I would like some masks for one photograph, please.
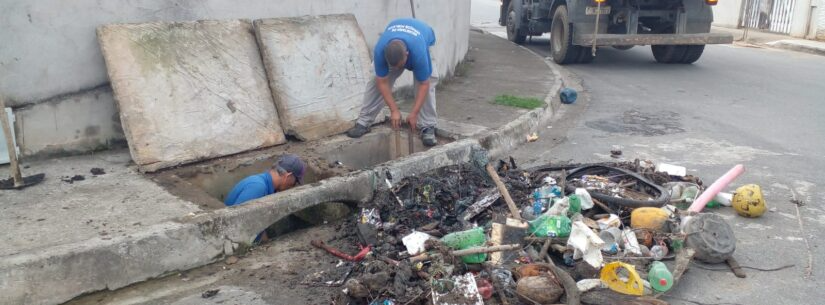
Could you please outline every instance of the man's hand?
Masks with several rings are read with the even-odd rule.
[[[418,127],[417,124],[417,118],[424,103],[429,89],[430,84],[429,79],[425,81],[419,82],[416,93],[415,97],[414,104],[407,118],[407,122],[408,122],[411,129],[414,130]]]
[[[390,117],[391,125],[393,129],[399,129],[401,124],[401,119],[402,119],[400,111],[391,111]]]
[[[415,129],[417,126],[417,113],[410,113],[407,117],[407,122],[412,130],[416,130]]]

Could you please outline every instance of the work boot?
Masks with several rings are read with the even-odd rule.
[[[346,135],[351,138],[359,138],[370,131],[370,128],[357,123],[355,125],[346,132]]]
[[[435,134],[435,128],[433,127],[426,127],[421,129],[421,137],[422,141],[425,146],[430,147],[434,146],[438,143],[437,142]]]

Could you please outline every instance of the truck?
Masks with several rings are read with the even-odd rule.
[[[508,40],[522,45],[528,36],[539,36],[545,33],[550,33],[550,51],[553,61],[559,64],[588,63],[593,60],[597,48],[610,46],[622,50],[630,49],[634,46],[650,45],[655,59],[658,63],[679,64],[692,64],[700,58],[707,44],[731,44],[734,38],[729,33],[710,33],[713,17],[711,9],[719,0],[501,0],[499,24],[505,27]]]

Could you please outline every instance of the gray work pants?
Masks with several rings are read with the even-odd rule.
[[[357,123],[363,126],[371,126],[376,117],[381,111],[386,104],[378,88],[375,77],[368,82],[361,111]],[[419,112],[417,123],[417,128],[419,129],[431,127],[435,127],[437,119],[435,90],[439,80],[438,74],[435,62],[432,62],[432,72],[429,78],[430,86],[426,97],[424,103]],[[404,71],[404,69],[397,69],[391,68],[387,76],[390,88],[391,90],[396,80]],[[416,93],[419,83],[416,79],[413,89]]]

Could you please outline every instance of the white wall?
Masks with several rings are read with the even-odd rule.
[[[152,21],[170,21],[242,18],[251,19],[321,14],[350,13],[355,15],[371,48],[385,26],[391,19],[410,16],[410,0],[279,0],[275,1],[257,0],[75,0],[71,1],[57,0],[2,0],[0,6],[0,93],[7,97],[7,103],[18,111],[22,107],[35,112],[46,103],[63,103],[76,99],[87,100],[97,90],[108,84],[108,77],[94,31],[100,25],[112,23],[134,23]],[[470,0],[415,0],[417,17],[434,27],[438,40],[432,51],[442,76],[450,74],[467,52],[470,17]],[[26,142],[37,143],[35,147],[23,147],[25,156],[42,152],[37,147],[44,147],[55,141],[52,150],[80,151],[104,144],[75,136],[89,126],[111,123],[114,107],[106,106],[83,118],[78,118],[69,126],[62,126],[58,118],[45,123],[34,119],[16,126],[18,134],[26,134]],[[40,135],[47,130],[41,127],[38,132],[28,132],[36,127],[28,124],[48,124],[54,128],[49,135]],[[102,140],[106,142],[121,139],[122,134],[110,133]],[[75,109],[69,107],[70,112],[56,112],[53,116],[70,116]],[[104,97],[102,103],[115,104],[111,98]],[[29,114],[42,120],[48,116]]]
[[[739,23],[741,7],[742,7],[743,0],[719,0],[716,6],[712,8],[714,20],[712,25],[722,27],[737,28]]]
[[[815,39],[820,40],[825,40],[825,0],[820,0],[815,10],[814,19],[816,23],[813,30]]]

